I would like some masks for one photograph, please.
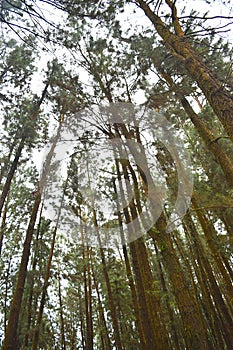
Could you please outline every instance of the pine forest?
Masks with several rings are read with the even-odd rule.
[[[0,0],[0,273],[0,349],[6,350],[233,350],[233,345],[233,46],[233,3],[227,0]]]

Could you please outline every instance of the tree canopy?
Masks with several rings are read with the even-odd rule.
[[[233,291],[232,287],[233,181],[233,126],[232,23],[233,17],[230,1],[145,0],[90,1],[62,0],[3,0],[1,4],[0,107],[1,128],[0,165],[0,265],[1,272],[0,343],[2,350],[73,349],[128,350],[167,350],[232,349]]]

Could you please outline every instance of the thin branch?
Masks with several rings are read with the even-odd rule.
[[[219,29],[222,29],[232,24],[233,22],[230,22],[225,25],[213,28],[206,28],[202,27],[203,29],[195,31],[189,34],[186,34],[186,37],[190,37],[196,34],[198,34],[204,32],[214,32],[214,34],[223,33],[229,32],[231,29],[224,30],[220,31]],[[204,34],[199,34],[202,35],[206,35]]]
[[[208,20],[215,19],[233,19],[233,16],[216,16],[208,17],[204,16],[200,17],[202,16],[196,16],[189,15],[185,16],[180,16],[179,19],[187,19],[185,18],[198,19]]]
[[[218,136],[218,137],[210,141],[212,142],[209,143],[213,143],[219,141],[221,139],[228,139],[231,137],[227,136]]]

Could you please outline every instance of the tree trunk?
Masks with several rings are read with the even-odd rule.
[[[110,342],[109,332],[106,321],[104,311],[101,300],[100,296],[100,292],[98,286],[95,276],[92,260],[91,261],[92,274],[95,290],[96,288],[97,297],[98,301],[99,317],[100,315],[101,324],[100,328],[102,329],[103,326],[104,330],[105,331],[101,331],[102,339],[104,346],[103,350],[112,350],[111,341]]]
[[[198,281],[198,283],[201,289],[201,294],[203,302],[203,307],[205,311],[205,314],[212,332],[212,337],[214,337],[214,341],[217,345],[217,349],[224,349],[225,345],[224,336],[223,338],[224,327],[222,324],[221,317],[218,312],[211,296],[211,289],[208,282],[208,276],[205,270],[205,266],[202,255],[203,251],[196,227],[189,212],[184,218],[184,228],[186,235],[189,240],[188,242],[190,249],[194,268]]]
[[[69,172],[68,173],[67,178],[65,182],[64,188],[60,204],[57,216],[55,228],[54,227],[52,238],[50,250],[47,264],[46,268],[46,272],[43,286],[42,290],[42,294],[37,319],[32,346],[32,350],[37,350],[39,341],[39,338],[43,312],[46,300],[47,290],[49,285],[49,281],[51,268],[55,245],[58,227],[60,219],[61,211],[64,199],[65,192],[67,187]]]
[[[210,349],[203,321],[203,317],[195,295],[189,286],[189,283],[185,274],[183,271],[171,241],[170,235],[166,233],[166,221],[163,213],[156,224],[157,233],[152,233],[152,238],[155,239],[161,252],[166,270],[170,278],[175,296],[182,320],[187,349],[193,350],[204,349]],[[194,313],[196,317],[193,317]]]
[[[115,343],[117,350],[123,350],[121,341],[119,328],[117,316],[116,308],[113,296],[112,289],[108,273],[106,260],[105,258],[104,249],[102,248],[102,244],[99,232],[96,214],[94,207],[93,208],[94,222],[96,229],[97,237],[100,249],[100,253],[102,264],[104,276],[108,294],[109,301],[109,305],[113,326]]]
[[[10,189],[10,186],[14,175],[18,165],[19,159],[21,156],[23,148],[24,148],[25,140],[23,137],[21,141],[19,144],[13,161],[11,165],[10,169],[3,187],[2,193],[0,199],[0,215],[1,217],[2,210],[7,196]]]
[[[63,310],[62,295],[61,290],[61,286],[60,275],[59,273],[58,280],[58,289],[59,303],[60,321],[61,338],[61,342],[62,346],[61,350],[66,350],[66,346],[65,329],[64,319]]]
[[[6,226],[6,222],[8,206],[8,200],[7,200],[4,207],[4,211],[3,212],[1,225],[0,230],[0,257],[1,255],[2,249],[4,237],[4,234]]]
[[[117,194],[117,189],[116,184],[114,179],[113,184],[114,192],[116,196],[117,206],[117,210],[118,220],[121,237],[122,246],[125,264],[126,268],[126,272],[128,279],[131,292],[133,306],[135,314],[136,321],[136,325],[138,330],[140,342],[140,346],[142,350],[146,348],[146,342],[143,330],[142,320],[141,319],[139,311],[139,307],[137,295],[133,277],[131,269],[130,262],[126,245],[123,227],[122,216],[121,218],[120,207],[119,202]],[[120,191],[122,197],[123,199],[124,194],[123,187],[122,187],[120,171],[119,166],[119,162],[116,160],[115,162],[117,171],[117,175],[119,183]],[[129,213],[125,216],[129,219]]]
[[[170,87],[173,87],[177,97],[180,101],[185,111],[194,125],[205,144],[207,148],[212,154],[214,158],[218,163],[222,169],[228,183],[233,187],[233,166],[232,162],[222,147],[218,142],[214,136],[212,132],[204,123],[195,112],[188,101],[185,96],[180,93],[177,93],[177,88],[169,74],[165,72],[165,70],[161,67],[156,66],[156,68],[162,76],[168,83]]]
[[[166,305],[170,319],[171,326],[172,344],[172,349],[177,350],[178,350],[181,348],[179,344],[179,339],[178,334],[180,333],[179,330],[181,329],[176,329],[174,317],[174,314],[169,302],[168,298],[166,298],[165,303],[166,301]],[[162,289],[163,293],[168,294],[168,290],[166,284],[163,271],[162,264],[159,258],[159,253],[156,245],[156,241],[154,239],[154,246],[157,257],[158,263],[157,261],[158,267],[158,271],[160,279]]]
[[[189,290],[189,283],[180,263],[171,241],[170,235],[166,233],[166,228],[167,224],[164,212],[163,211],[155,225],[156,234],[153,229],[148,231],[149,235],[155,240],[162,255],[165,268],[169,276],[180,313],[183,324],[187,349],[191,349],[193,350],[202,348],[203,349],[209,349],[209,344],[203,321],[203,317],[195,295],[193,294],[193,290]],[[140,175],[145,189],[148,187],[147,182],[144,181],[143,174]],[[149,169],[145,158],[144,162],[149,174]],[[194,319],[191,315],[195,313],[196,317]],[[136,155],[136,150],[134,150],[133,155]],[[143,171],[138,169],[140,173]]]
[[[10,308],[10,312],[8,322],[5,339],[4,341],[2,350],[16,350],[18,342],[17,335],[19,315],[21,307],[22,299],[27,271],[27,267],[29,259],[31,242],[34,231],[35,224],[37,215],[41,200],[41,196],[40,191],[36,197],[33,208],[31,214],[30,220],[26,234],[22,256],[22,257],[18,274],[16,286]]]
[[[140,317],[144,336],[144,341],[146,344],[146,348],[153,349],[153,348],[160,349],[168,348],[169,341],[168,340],[167,333],[164,334],[164,329],[165,325],[163,321],[163,313],[160,306],[160,302],[154,293],[150,292],[153,287],[153,277],[152,275],[145,244],[141,238],[129,243],[133,266],[136,279],[139,302]],[[127,223],[137,218],[137,210],[134,202],[132,199],[129,204],[130,212],[129,214],[128,208],[124,208],[124,214]],[[136,177],[129,163],[122,161],[122,166],[124,178],[126,181],[126,188],[128,188],[129,181],[130,181],[127,168],[130,167],[134,181],[134,185],[137,189],[137,182]],[[121,183],[119,180],[119,184],[122,198],[126,198],[125,197]],[[129,236],[133,237],[134,233],[129,231]],[[122,150],[118,149],[120,156]],[[128,189],[128,196],[130,192],[130,189]],[[138,208],[140,213],[141,207]],[[119,175],[119,168],[118,173]]]
[[[98,222],[97,219],[97,215],[95,207],[94,197],[92,192],[90,179],[89,166],[89,162],[87,159],[87,165],[86,163],[87,171],[87,175],[89,188],[91,192],[91,202],[92,206],[93,222],[95,229],[96,234],[99,247],[102,264],[103,271],[109,299],[109,307],[113,325],[115,344],[117,350],[123,350],[121,340],[118,321],[117,316],[116,307],[113,296],[112,289],[108,273],[107,265],[100,235]]]
[[[26,136],[23,135],[21,140],[16,151],[15,157],[12,163],[4,185],[0,199],[0,218],[1,216],[2,210],[8,193],[10,188],[11,183],[16,170],[26,141]],[[34,111],[32,114],[31,118],[34,122],[35,121],[39,113],[41,104],[42,104],[45,98],[49,85],[48,81],[45,86],[40,99],[35,107]]]
[[[199,249],[200,255],[201,260],[206,273],[208,283],[210,287],[210,291],[214,301],[216,309],[218,310],[219,318],[221,322],[221,327],[224,338],[228,348],[230,350],[233,342],[233,338],[231,330],[232,323],[232,319],[219,288],[214,275],[209,261],[206,256],[206,253],[203,248],[199,237],[195,235],[196,231],[195,230],[190,232],[192,236],[197,243],[196,247]]]
[[[84,285],[85,307],[86,319],[86,323],[87,337],[86,335],[87,350],[93,350],[93,332],[92,311],[92,295],[91,280],[90,269],[89,252],[89,248],[84,246],[84,239],[82,243],[83,249],[83,255],[84,269],[83,273]]]
[[[222,84],[213,74],[207,66],[203,63],[198,55],[187,41],[181,28],[174,35],[170,30],[167,25],[163,22],[159,16],[152,11],[146,1],[142,0],[136,0],[136,4],[143,10],[145,14],[153,24],[156,30],[163,40],[164,44],[171,52],[174,57],[176,57],[187,70],[190,76],[195,80],[202,91],[218,117],[232,141],[233,141],[233,120],[232,116],[233,104],[233,99],[229,92],[225,90]],[[180,27],[177,17],[175,23]],[[175,11],[175,6],[173,3],[173,8]]]
[[[32,304],[33,299],[34,285],[35,275],[37,263],[38,255],[37,257],[38,250],[37,252],[39,236],[41,224],[43,205],[41,205],[40,213],[39,217],[39,221],[37,229],[37,233],[35,241],[35,248],[34,255],[32,263],[32,268],[31,273],[32,271],[32,277],[29,283],[29,292],[28,301],[27,318],[27,322],[26,331],[24,339],[24,347],[27,349],[29,345],[29,334],[31,326],[32,320],[32,310],[33,302]]]
[[[227,270],[224,265],[222,258],[216,246],[215,239],[217,240],[217,237],[214,226],[212,224],[207,218],[202,211],[203,210],[198,210],[198,207],[196,195],[194,194],[192,199],[192,203],[195,210],[203,231],[206,238],[207,245],[208,245],[212,254],[212,256],[218,269],[222,276],[222,281],[221,285],[224,284],[223,286],[223,290],[226,297],[229,303],[229,307],[231,308],[231,302],[233,299],[233,290],[231,278]]]
[[[26,277],[27,273],[27,269],[30,253],[31,243],[39,207],[41,203],[41,192],[43,191],[43,187],[42,183],[40,188],[38,184],[38,186],[28,226],[24,243],[24,248],[22,254],[18,275],[15,290],[11,304],[9,317],[6,334],[2,350],[14,350],[18,342],[17,337],[19,315],[21,307]],[[57,133],[50,150],[46,158],[45,165],[42,174],[42,178],[45,180],[49,166],[58,140],[60,135],[61,128],[61,124],[60,122]],[[42,93],[41,101],[44,99],[43,94]],[[44,95],[47,90],[47,87],[44,91]]]

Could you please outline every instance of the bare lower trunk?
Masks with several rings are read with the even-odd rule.
[[[29,224],[27,229],[23,252],[17,279],[16,287],[11,304],[10,311],[6,333],[6,334],[2,350],[16,350],[18,342],[17,335],[19,315],[21,307],[22,299],[23,295],[28,263],[32,238],[37,215],[41,200],[41,195],[38,193],[34,203]]]

